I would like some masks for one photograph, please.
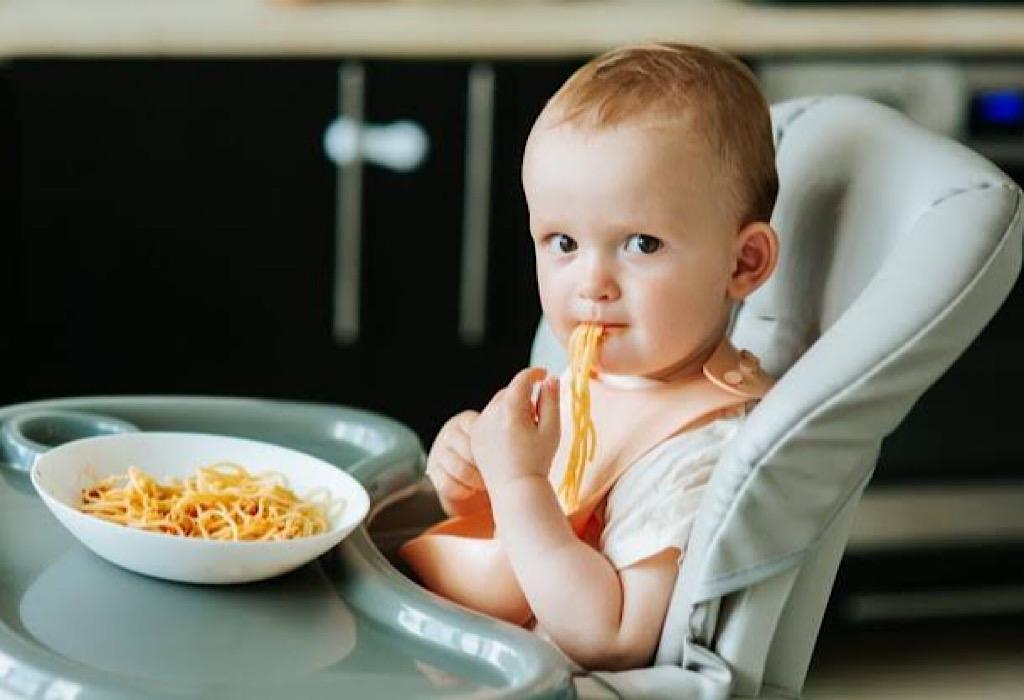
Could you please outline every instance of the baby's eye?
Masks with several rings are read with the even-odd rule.
[[[577,247],[576,241],[569,236],[564,234],[552,234],[547,240],[547,244],[549,248],[550,252],[557,254],[567,254],[575,251]]]
[[[630,252],[639,252],[643,254],[648,255],[655,253],[663,246],[663,242],[659,238],[644,234],[632,234],[626,242],[626,249]]]

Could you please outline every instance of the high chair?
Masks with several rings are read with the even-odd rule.
[[[837,569],[861,494],[872,475],[883,438],[894,430],[922,394],[972,342],[1010,292],[1021,267],[1021,190],[1002,171],[964,146],[922,129],[897,112],[860,98],[838,96],[795,99],[772,107],[781,190],[773,219],[782,247],[775,275],[737,310],[730,333],[735,346],[751,350],[778,382],[755,409],[718,464],[703,501],[679,575],[653,667],[625,672],[595,673],[574,679],[580,697],[705,698],[799,697]],[[533,346],[532,364],[561,372],[567,360],[542,321]]]

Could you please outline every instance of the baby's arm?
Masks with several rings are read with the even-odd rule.
[[[520,372],[506,388],[498,392],[471,427],[471,448],[488,490],[498,537],[502,540],[516,576],[539,624],[557,645],[580,665],[592,669],[624,669],[647,665],[653,657],[677,573],[677,550],[670,548],[618,573],[603,555],[576,537],[556,498],[547,476],[559,440],[558,380],[549,376],[541,385],[535,410],[530,397],[534,384],[545,377],[545,371],[533,368]]]
[[[549,482],[545,479],[526,477],[509,483],[491,495],[493,511],[498,531],[508,553],[513,569],[540,626],[563,651],[583,667],[593,670],[620,670],[645,666],[652,662],[677,576],[679,550],[671,547],[617,572],[607,558],[575,536],[560,508]]]

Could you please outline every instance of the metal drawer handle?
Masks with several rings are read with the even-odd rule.
[[[325,133],[324,146],[330,160],[341,167],[358,160],[401,172],[410,172],[419,167],[425,159],[429,149],[429,141],[426,131],[418,123],[407,120],[398,121],[388,125],[359,124],[347,116],[341,116],[332,122]]]

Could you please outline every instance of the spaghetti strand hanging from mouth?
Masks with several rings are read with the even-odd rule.
[[[604,329],[600,324],[584,323],[576,327],[570,339],[570,372],[572,436],[565,470],[558,494],[564,510],[568,513],[578,505],[580,489],[587,464],[593,460],[596,447],[596,432],[591,418],[589,385],[593,366]]]

